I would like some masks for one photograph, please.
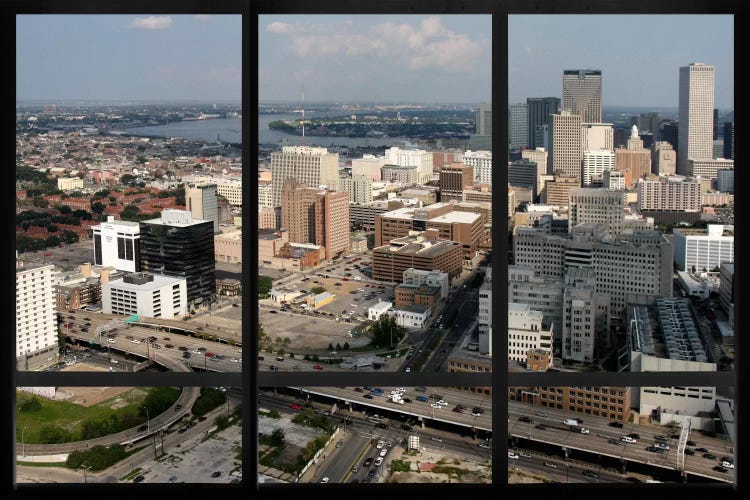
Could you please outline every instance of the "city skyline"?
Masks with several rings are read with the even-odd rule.
[[[562,71],[569,69],[596,69],[602,71],[602,106],[642,106],[678,108],[679,68],[699,61],[716,67],[716,107],[722,110],[734,109],[734,40],[733,15],[509,15],[509,103],[525,102],[528,97],[562,97]],[[565,44],[559,44],[554,38],[562,33],[565,37]],[[694,34],[698,32],[703,33],[698,44]]]
[[[16,20],[16,101],[64,100],[69,101],[203,101],[214,102],[241,101],[241,15],[17,15]]]
[[[423,102],[478,102],[491,100],[491,15],[398,16],[394,15],[288,15],[280,16],[262,15],[259,19],[259,101],[299,101],[304,90],[306,102],[347,101],[394,102],[416,101]],[[422,82],[430,82],[426,89]]]

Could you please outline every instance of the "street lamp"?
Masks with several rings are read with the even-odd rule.
[[[24,426],[22,430],[21,438],[22,442],[22,456],[25,457],[25,448],[24,433],[25,429],[26,431],[27,426]]]
[[[150,432],[150,420],[149,413],[147,407],[143,406],[142,407],[146,410],[147,418],[147,432]]]

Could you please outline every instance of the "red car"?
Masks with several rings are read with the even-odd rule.
[[[298,410],[302,410],[302,406],[298,404],[294,403],[293,403],[290,405],[291,409]]]
[[[342,281],[349,281],[349,278],[345,277],[344,278],[343,276]]]
[[[209,358],[214,357],[214,353],[208,352],[206,352],[205,355],[205,357]]]
[[[315,365],[313,368],[313,369],[318,370],[323,370],[323,367],[320,365]]]

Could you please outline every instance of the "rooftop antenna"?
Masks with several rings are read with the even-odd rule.
[[[305,136],[304,115],[304,87],[302,90],[302,135],[301,146],[305,146]]]

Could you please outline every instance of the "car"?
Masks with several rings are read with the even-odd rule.
[[[707,459],[714,460],[717,458],[716,456],[710,453],[705,453],[704,452],[703,457]]]
[[[134,339],[136,338],[132,339],[131,338],[130,342],[135,344],[139,344],[142,342],[138,339]]]
[[[674,439],[678,439],[680,438],[680,434],[676,433],[670,435],[670,438]]]
[[[636,439],[629,435],[625,436],[623,436],[621,437],[621,441],[627,443],[634,444],[638,441]]]
[[[592,478],[598,478],[599,476],[594,471],[586,469],[587,470],[582,471],[582,474],[585,476]]]
[[[285,359],[283,355],[280,355],[276,357],[276,360],[279,361],[284,361],[284,359]],[[206,354],[207,356],[209,355],[207,354]]]
[[[365,394],[362,396],[366,399],[374,399],[374,397],[370,394]]]
[[[621,443],[617,439],[611,438],[609,440],[608,438],[608,443],[611,444],[616,445],[620,445]]]
[[[386,424],[381,422],[381,423],[376,424],[376,427],[383,429],[387,429],[390,427]]]
[[[180,411],[178,410],[182,409],[182,405],[181,404],[177,404],[175,407],[175,411]]]
[[[666,443],[656,443],[654,446],[662,450],[666,450],[665,451],[670,449],[670,446],[665,444]]]
[[[662,441],[666,442],[667,440],[667,438],[665,436],[661,435],[657,435],[653,438],[657,441]]]
[[[304,408],[314,408],[314,406],[311,402],[307,402],[304,406],[306,407]]]
[[[165,344],[164,348],[170,349],[174,348],[174,345],[170,344]]]
[[[202,351],[201,351],[197,349],[193,349],[191,352],[194,354],[202,354]]]
[[[279,313],[275,310],[270,310],[269,313],[273,314],[277,314]]]
[[[163,337],[162,341],[163,340],[165,341],[169,341],[171,340],[170,337]]]
[[[296,403],[292,403],[291,405],[290,403],[290,408],[296,410],[302,410],[302,406]]]
[[[178,434],[181,434],[187,431],[187,428],[185,427],[183,427],[178,430]]]
[[[208,419],[207,418],[206,416],[199,416],[198,419],[199,422],[202,422]]]
[[[142,432],[148,430],[148,426],[147,425],[143,425],[138,428],[138,432]]]
[[[212,479],[213,478],[216,478],[220,476],[221,474],[221,472],[220,471],[216,471],[211,474]]]
[[[427,402],[429,401],[427,397],[422,395],[416,397],[416,400],[422,402]]]
[[[479,444],[478,442],[478,447],[481,448],[485,449],[489,449],[491,448],[489,444],[484,442],[480,442]],[[509,458],[513,458],[511,457],[510,456],[510,451],[509,453]]]
[[[702,448],[696,448],[695,451],[704,453],[708,453],[708,450],[706,448],[700,447]]]
[[[685,448],[685,454],[692,456],[695,455],[695,451],[693,449],[689,448]]]
[[[547,461],[545,461],[544,464],[546,467],[553,468],[557,468],[557,464],[556,466],[554,463]]]
[[[608,425],[612,427],[618,428],[622,428],[623,426],[623,424],[619,422],[615,421],[613,421],[608,424]]]
[[[519,421],[528,423],[532,423],[533,421],[530,417],[526,416],[522,416],[518,418]]]
[[[713,469],[714,470],[718,472],[725,473],[728,471],[728,468],[724,467],[720,465],[716,465],[718,466],[714,466]]]
[[[315,365],[314,364],[313,369],[318,370],[323,370],[323,367],[320,365]]]
[[[373,462],[373,458],[369,457],[368,457],[363,464],[364,467],[369,467]]]
[[[441,442],[442,444],[443,440],[439,437],[433,437],[430,439],[437,442]]]
[[[232,307],[239,307],[239,304],[233,303],[232,302]]]
[[[537,429],[541,430],[545,430],[548,428],[543,424],[538,424],[534,427]]]
[[[369,478],[370,477],[374,477],[375,476],[377,472],[376,469],[372,468],[368,473]]]
[[[186,359],[192,358],[191,357],[191,353],[189,352],[183,352],[182,357]]]
[[[188,348],[184,346],[180,346],[179,345],[178,350],[183,351],[187,351],[188,349]]]
[[[235,363],[240,363],[241,361],[240,359],[232,357],[233,358],[229,358],[229,361]]]
[[[692,440],[688,440],[686,443],[686,445],[691,446],[695,446],[696,443]]]
[[[438,409],[442,408],[442,405],[441,405],[437,403],[432,403],[431,406],[432,408],[436,408]]]
[[[376,466],[380,466],[383,462],[383,457],[379,457],[375,460],[374,465]]]
[[[548,417],[548,414],[543,412],[535,412],[535,415],[542,417]]]
[[[112,343],[116,343],[116,339],[115,338],[109,337],[107,340],[107,342]]]
[[[356,465],[352,467],[351,472],[353,473],[357,473],[358,471],[358,465],[357,467]]]
[[[325,477],[323,478],[322,478],[320,482],[323,483],[328,483],[329,481],[329,477]]]
[[[155,343],[153,343],[152,346],[152,348],[156,349],[160,349],[162,347],[159,344]]]
[[[626,436],[633,438],[634,440],[640,439],[640,435],[636,433],[631,433]]]
[[[134,478],[133,482],[135,483],[139,483],[143,481],[145,479],[143,475],[140,475],[135,478]]]
[[[427,388],[425,387],[415,387],[415,389],[414,390],[418,392],[426,392]]]
[[[384,442],[382,440],[378,440],[376,444],[376,449],[382,449],[384,445]]]
[[[479,416],[481,415],[483,410],[479,407],[474,407],[472,410],[472,415],[475,416]]]
[[[455,407],[454,407],[452,411],[458,413],[463,413],[463,409],[457,406]]]
[[[380,457],[384,457],[388,452],[389,450],[387,449],[389,448],[383,447],[380,452]]]

